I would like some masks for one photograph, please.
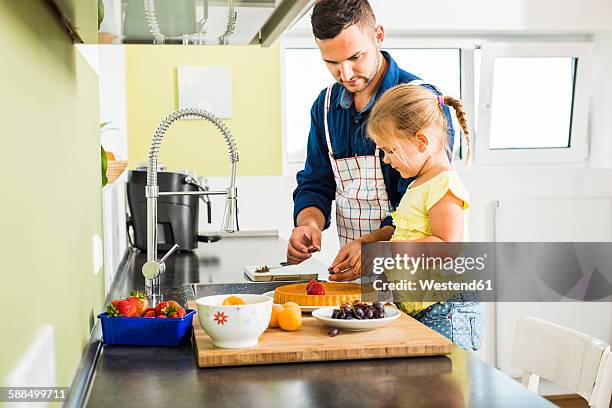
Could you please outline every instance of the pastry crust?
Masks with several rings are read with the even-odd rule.
[[[325,295],[308,295],[306,289],[306,283],[294,284],[281,286],[275,289],[274,294],[274,303],[279,304],[283,304],[287,302],[294,302],[301,306],[337,306],[343,303],[361,299],[361,285],[357,284],[347,283],[320,282],[325,291]]]

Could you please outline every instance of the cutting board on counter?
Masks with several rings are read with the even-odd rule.
[[[250,280],[259,282],[264,281],[308,281],[312,279],[318,279],[319,270],[307,265],[300,264],[298,265],[291,265],[279,267],[275,267],[266,272],[257,272],[259,266],[249,265],[244,266],[243,272]]]
[[[215,347],[210,338],[201,327],[197,315],[194,315],[193,322],[195,351],[199,367],[233,366],[342,360],[428,356],[450,354],[452,349],[451,341],[407,315],[403,314],[388,326],[365,332],[348,332],[342,331],[335,337],[328,337],[328,327],[309,315],[303,314],[303,326],[297,332],[287,332],[279,328],[269,329],[260,337],[258,345],[249,348],[235,349],[224,349]],[[195,302],[190,301],[190,308],[195,308]]]

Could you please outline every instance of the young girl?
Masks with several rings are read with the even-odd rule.
[[[392,217],[396,228],[391,241],[459,242],[468,240],[467,220],[469,204],[469,194],[449,161],[449,152],[451,148],[448,144],[446,119],[442,106],[447,105],[454,109],[466,140],[467,150],[466,161],[470,159],[470,139],[465,112],[460,101],[448,96],[437,96],[422,86],[405,84],[390,89],[378,100],[371,113],[368,125],[368,135],[385,153],[384,162],[391,165],[405,178],[415,178],[408,188]],[[483,310],[476,293],[459,293],[443,302],[396,301],[398,307],[426,325],[444,335],[463,348],[470,350],[478,350],[482,333]]]

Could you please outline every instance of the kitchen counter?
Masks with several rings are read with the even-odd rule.
[[[199,369],[192,346],[190,342],[177,348],[110,346],[99,347],[84,389],[89,407],[123,406],[278,407],[387,407],[396,406],[419,407],[551,407],[551,403],[532,393],[515,381],[456,346],[450,356],[272,365]],[[250,283],[246,285],[242,270],[244,264],[268,264],[282,260],[287,244],[277,237],[253,238],[227,238],[215,243],[203,244],[193,253],[178,253],[169,260],[167,271],[162,280],[162,289],[166,298],[172,298],[183,303],[194,295],[192,282],[211,285],[197,285],[198,296],[205,293],[256,292],[263,293],[282,283]],[[143,282],[139,267],[146,261],[146,256],[136,251],[129,251],[116,278],[114,293],[122,295],[134,288],[143,288]]]

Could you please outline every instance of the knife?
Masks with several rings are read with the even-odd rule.
[[[287,266],[292,265],[292,264],[286,261],[278,264],[267,265],[263,265],[256,267],[254,273],[266,273],[270,271],[270,270],[277,269]]]

